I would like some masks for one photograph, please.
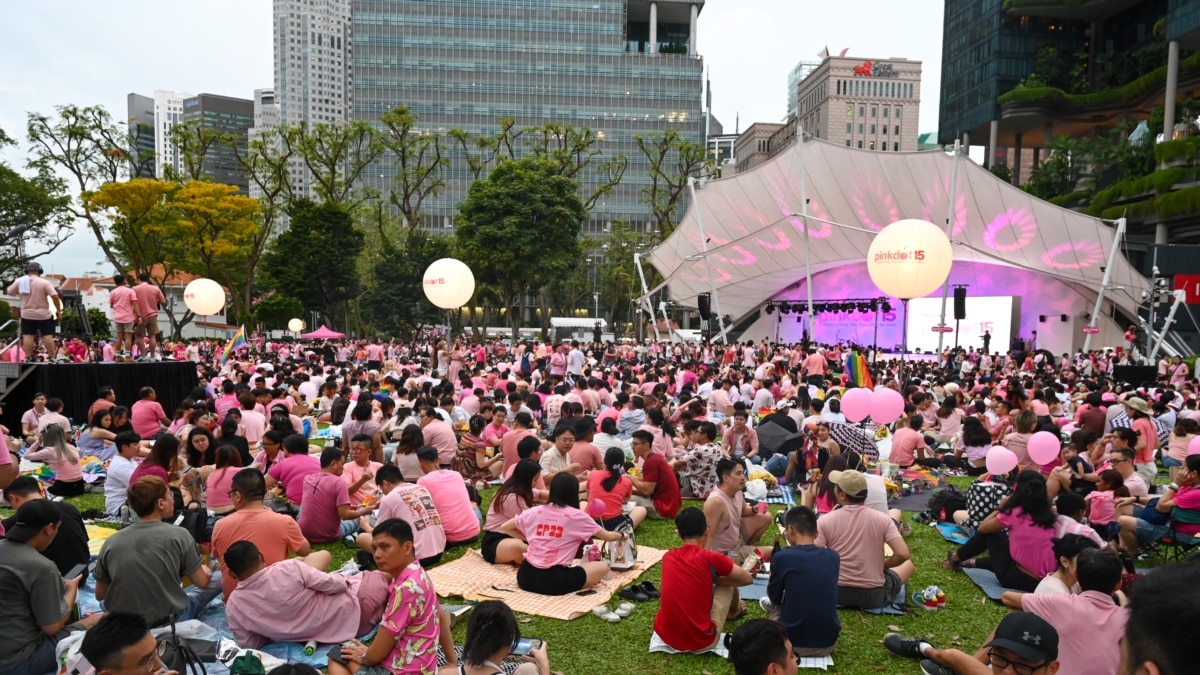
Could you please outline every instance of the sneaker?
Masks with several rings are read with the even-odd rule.
[[[926,675],[955,675],[955,671],[946,668],[928,659],[923,659],[920,664],[922,672]]]
[[[772,615],[775,609],[774,605],[771,602],[768,597],[764,596],[759,600],[760,607],[768,616]]]
[[[925,642],[917,638],[906,637],[896,633],[889,633],[885,636],[884,643],[885,647],[892,653],[899,656],[918,658],[923,658],[922,644]]]

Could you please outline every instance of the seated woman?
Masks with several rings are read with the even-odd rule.
[[[596,538],[606,541],[622,541],[622,535],[604,530],[586,514],[579,509],[579,481],[573,474],[564,471],[556,474],[550,485],[549,504],[530,509],[503,524],[502,532],[523,539],[529,544],[517,575],[518,586],[523,590],[546,595],[564,595],[598,584],[610,570],[607,562],[585,562],[578,566],[572,566],[580,546]]]
[[[986,473],[986,455],[992,446],[990,434],[980,419],[976,417],[968,417],[962,420],[962,433],[957,442],[955,456],[967,463],[966,470],[968,475],[977,476]]]
[[[815,510],[819,515],[823,515],[831,511],[838,505],[834,493],[833,484],[829,478],[829,474],[834,471],[844,471],[850,466],[847,457],[839,455],[828,459],[826,466],[826,470],[822,472],[819,481],[811,484],[804,489],[801,500],[802,505]]]
[[[616,531],[623,523],[628,522],[636,529],[647,517],[647,509],[643,506],[634,506],[628,514],[623,513],[624,504],[630,500],[633,488],[631,479],[625,475],[625,457],[622,449],[611,447],[606,450],[604,455],[605,471],[590,471],[587,482],[587,499],[589,503],[594,499],[600,499],[604,504],[604,511],[600,519],[602,527],[609,531]]]
[[[988,516],[980,525],[975,535],[956,551],[951,551],[942,565],[944,569],[956,569],[965,566],[992,570],[1005,588],[1033,592],[1043,578],[1054,571],[1056,567],[1051,545],[1057,518],[1050,503],[1044,478],[1037,470],[1025,470],[1019,476],[1013,494],[1006,498],[998,511]],[[987,550],[989,557],[973,559]]]
[[[409,482],[415,482],[425,475],[416,456],[416,451],[425,445],[424,437],[420,427],[416,425],[405,426],[401,433],[401,437],[392,457],[392,463],[399,467],[405,480]]]
[[[230,495],[233,478],[242,467],[240,453],[232,445],[222,445],[217,449],[215,465],[207,473],[205,477],[204,504],[208,510],[218,515],[224,515],[232,512],[234,508]]]
[[[1158,500],[1155,510],[1160,516],[1156,518],[1153,513],[1146,510],[1139,516],[1125,515],[1118,517],[1121,544],[1130,555],[1135,555],[1141,544],[1156,541],[1171,531],[1170,519],[1174,508],[1200,513],[1200,455],[1190,455],[1185,458],[1183,466],[1177,469],[1176,480]],[[1178,523],[1175,528],[1178,534],[1193,538],[1200,534],[1200,524]],[[1124,506],[1133,503],[1133,497],[1120,499],[1119,505]]]
[[[116,435],[111,431],[112,421],[111,408],[105,408],[98,411],[93,415],[90,426],[78,436],[78,445],[81,456],[96,456],[102,461],[106,461],[115,456],[117,449],[113,441]]]
[[[1076,575],[1076,565],[1079,554],[1084,550],[1099,548],[1094,541],[1086,537],[1075,534],[1068,534],[1053,540],[1053,550],[1057,563],[1056,571],[1043,578],[1034,591],[1035,594],[1076,594],[1080,592]]]
[[[510,655],[521,640],[521,634],[514,614],[506,603],[496,600],[479,602],[467,623],[465,642],[458,672],[462,675],[502,675],[504,671],[499,664]],[[550,675],[546,642],[538,641],[538,646],[522,656],[528,661],[511,671],[512,675]]]
[[[481,554],[489,563],[521,565],[528,546],[525,541],[508,534],[503,530],[504,524],[539,503],[544,503],[548,495],[547,491],[534,489],[534,485],[542,475],[539,463],[531,459],[522,459],[515,465],[509,477],[499,489],[491,501],[484,526],[484,534],[481,547]]]
[[[35,451],[27,452],[24,457],[26,460],[44,462],[54,471],[55,481],[46,489],[49,494],[61,497],[72,497],[84,494],[86,487],[83,477],[78,448],[66,442],[65,431],[57,424],[49,424],[39,434],[41,447]]]
[[[457,453],[451,464],[451,468],[461,474],[467,482],[474,483],[490,480],[498,476],[503,466],[503,454],[497,450],[493,450],[493,456],[489,457],[487,444],[482,440],[481,435],[487,424],[482,416],[474,415],[468,421],[468,430],[460,440]]]

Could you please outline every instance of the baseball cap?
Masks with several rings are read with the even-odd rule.
[[[57,523],[61,521],[61,512],[54,503],[43,499],[33,499],[22,504],[17,511],[15,525],[5,533],[6,538],[12,541],[21,543],[26,542],[48,525]]]
[[[1033,661],[1043,661],[1056,659],[1058,655],[1059,637],[1055,628],[1041,617],[1028,612],[1017,612],[1005,616],[995,630],[994,638],[983,647],[1001,647],[1012,651],[1025,659]]]
[[[829,477],[830,481],[839,487],[849,496],[855,498],[862,498],[866,497],[868,490],[868,486],[865,476],[861,472],[853,470],[845,470],[843,471],[833,471],[829,473]]]

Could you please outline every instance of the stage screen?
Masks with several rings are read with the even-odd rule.
[[[1005,353],[1009,348],[1015,308],[1014,296],[996,296],[986,297],[968,296],[966,303],[966,319],[959,322],[958,345],[965,347],[974,347],[978,352],[982,347],[982,336],[985,330],[991,333],[990,351]],[[939,323],[942,304],[941,297],[916,298],[909,302],[908,351],[937,352],[939,334],[931,329]],[[955,326],[953,308],[953,295],[946,302],[946,323],[952,330]],[[954,333],[950,332],[945,335],[943,346],[951,347],[955,344]]]

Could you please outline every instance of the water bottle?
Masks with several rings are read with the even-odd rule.
[[[310,656],[314,655],[318,643],[314,640],[310,640],[305,643],[304,650],[305,656]]]

